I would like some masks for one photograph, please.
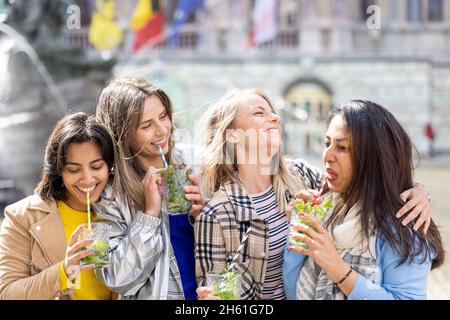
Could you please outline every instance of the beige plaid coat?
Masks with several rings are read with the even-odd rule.
[[[214,195],[197,218],[194,226],[195,234],[196,276],[199,286],[205,285],[206,273],[211,271],[220,272],[231,263],[246,232],[250,227],[249,236],[237,259],[235,267],[242,276],[242,289],[241,300],[248,300],[261,299],[262,291],[268,258],[269,238],[268,223],[259,217],[249,197],[239,184],[232,182],[227,182]],[[301,161],[289,161],[290,168],[299,172],[306,189],[318,189],[323,178],[323,173]],[[288,201],[293,197],[287,190],[286,195]]]

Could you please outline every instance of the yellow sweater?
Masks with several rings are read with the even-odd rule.
[[[75,300],[110,300],[112,297],[111,291],[104,287],[96,277],[93,269],[81,271],[75,283],[71,283],[66,274],[62,262],[59,269],[60,277],[60,290],[63,291],[72,287]],[[70,237],[76,228],[81,224],[88,222],[87,212],[76,211],[68,206],[62,201],[57,201],[57,205],[63,222],[67,243],[69,243]]]

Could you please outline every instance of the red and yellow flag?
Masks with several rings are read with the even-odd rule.
[[[132,30],[134,30],[135,34],[133,46],[133,51],[136,52],[144,46],[154,41],[155,45],[163,40],[162,34],[164,30],[164,15],[159,5],[159,0],[139,0],[133,13],[131,23]]]

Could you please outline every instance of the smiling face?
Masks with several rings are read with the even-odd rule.
[[[133,154],[137,154],[137,160],[143,168],[147,168],[151,165],[155,167],[162,167],[162,162],[159,149],[160,146],[166,156],[169,151],[169,140],[172,130],[172,124],[167,111],[161,101],[156,95],[152,95],[145,100],[141,118],[135,130],[133,130],[130,136],[130,146]]]
[[[346,123],[340,115],[336,115],[333,119],[330,124],[325,137],[324,142],[323,162],[325,164],[328,187],[335,192],[344,193],[347,191],[351,181],[353,172],[353,167],[351,157],[351,135]]]
[[[86,193],[90,191],[90,198],[91,202],[96,202],[100,197],[108,181],[109,173],[108,164],[104,161],[100,147],[91,141],[80,143],[72,143],[67,147],[66,152],[65,162],[62,174],[62,179],[67,193],[66,204],[73,209],[84,212],[87,210],[86,203]]]
[[[234,129],[234,135],[242,148],[237,152],[244,152],[249,155],[251,160],[253,156],[259,155],[260,160],[261,156],[270,158],[280,150],[281,144],[281,131],[280,118],[272,109],[268,102],[262,96],[255,94],[250,94],[241,98],[235,118],[232,124],[232,129]]]

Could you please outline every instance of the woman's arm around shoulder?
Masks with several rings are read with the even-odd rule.
[[[309,189],[319,190],[319,189],[324,178],[324,173],[320,170],[306,162],[305,160],[301,159],[294,160],[287,160],[292,164],[299,174],[305,178]]]

